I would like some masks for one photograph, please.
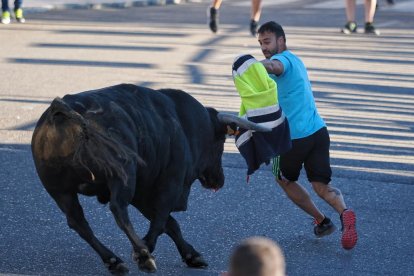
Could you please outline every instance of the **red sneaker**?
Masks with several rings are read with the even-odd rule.
[[[340,217],[342,225],[342,236],[341,240],[342,246],[344,249],[349,250],[353,248],[356,244],[358,239],[358,237],[356,229],[356,216],[354,212],[354,211],[346,209],[343,213],[342,213]]]

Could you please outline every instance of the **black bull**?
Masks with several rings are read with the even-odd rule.
[[[170,214],[175,211],[183,211],[187,209],[187,203],[192,183],[198,179],[205,188],[217,190],[223,186],[224,178],[221,160],[227,132],[231,130],[228,126],[235,121],[239,126],[265,132],[264,128],[239,119],[235,116],[223,115],[212,108],[206,108],[191,96],[182,91],[169,89],[157,90],[125,84],[111,87],[69,95],[54,100],[38,121],[32,137],[32,151],[35,164],[39,177],[45,188],[66,216],[69,227],[75,230],[99,255],[112,273],[122,274],[128,271],[123,261],[100,242],[95,236],[84,216],[83,210],[78,199],[78,194],[97,197],[98,201],[104,204],[109,203],[110,209],[118,225],[127,236],[133,246],[133,256],[140,269],[147,272],[153,272],[157,269],[151,253],[155,247],[158,236],[165,232],[174,242],[183,260],[190,267],[204,267],[208,265],[202,257],[183,237],[178,223]],[[138,238],[129,219],[127,208],[130,203],[137,208],[150,222],[149,230],[143,239]]]

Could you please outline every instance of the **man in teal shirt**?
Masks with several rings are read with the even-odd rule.
[[[312,91],[306,68],[300,59],[286,48],[286,38],[283,28],[278,24],[272,21],[264,24],[258,30],[258,40],[265,58],[262,62],[270,76],[276,81],[278,88],[278,97],[280,106],[285,113],[289,124],[292,143],[292,149],[286,153],[273,160],[273,172],[278,183],[293,202],[303,210],[315,219],[314,233],[318,238],[333,233],[336,228],[330,219],[323,214],[315,205],[306,189],[297,182],[303,164],[310,183],[317,194],[339,213],[342,225],[342,235],[341,242],[344,249],[352,249],[357,243],[356,219],[354,211],[347,208],[340,190],[330,184],[332,172],[331,172],[329,152],[330,140],[326,125],[318,113]]]

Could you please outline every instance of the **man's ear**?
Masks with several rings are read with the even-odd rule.
[[[277,44],[279,45],[283,45],[285,42],[285,38],[283,36],[279,36],[278,38],[277,36]]]

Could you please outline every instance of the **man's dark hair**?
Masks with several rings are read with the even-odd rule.
[[[286,42],[286,38],[285,33],[281,25],[273,21],[269,21],[261,25],[258,31],[259,34],[263,34],[265,32],[271,32],[275,34],[277,38],[278,37],[283,37],[285,42]]]

